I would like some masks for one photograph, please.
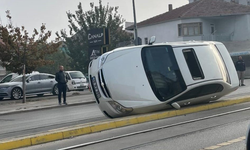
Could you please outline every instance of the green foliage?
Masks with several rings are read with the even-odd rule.
[[[109,46],[109,50],[115,49],[118,43],[125,41],[130,41],[133,37],[133,35],[122,30],[122,25],[125,21],[119,13],[118,15],[118,7],[112,7],[107,4],[106,6],[103,6],[101,0],[99,0],[99,6],[95,6],[94,3],[90,3],[90,10],[86,11],[82,10],[82,5],[83,4],[79,3],[78,8],[75,13],[67,12],[68,22],[69,22],[70,36],[72,37],[68,37],[65,30],[61,30],[61,34],[57,33],[57,36],[64,39],[67,45],[69,51],[68,54],[73,60],[70,64],[71,68],[75,70],[79,70],[87,74],[88,65],[89,61],[88,46],[88,42],[87,35],[88,30],[96,28],[101,28],[106,27],[110,29],[110,40],[111,42]]]
[[[45,60],[45,56],[53,53],[57,51],[57,49],[60,44],[58,41],[57,43],[51,42],[47,42],[51,35],[51,31],[46,31],[45,24],[42,24],[39,31],[35,28],[32,35],[29,35],[27,31],[24,26],[20,27],[14,27],[11,22],[10,12],[6,11],[9,22],[6,26],[0,26],[0,31],[2,34],[2,41],[0,44],[0,59],[4,67],[9,71],[21,74],[23,70],[24,61],[26,66],[26,73],[30,73],[40,66],[46,65],[53,64],[53,60]]]
[[[53,64],[42,66],[37,68],[37,71],[42,72],[51,73],[49,74],[54,74],[59,70],[59,66],[62,65],[64,66],[65,70],[71,70],[70,66],[69,68],[69,64],[71,60],[71,59],[65,52],[61,51],[58,51],[54,53],[49,55],[45,56],[45,60],[52,60],[54,61]]]

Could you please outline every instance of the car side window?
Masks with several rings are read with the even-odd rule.
[[[1,81],[1,83],[10,82],[12,78],[13,75],[10,75],[8,76]]]
[[[55,76],[49,75],[48,78],[51,79],[55,79]]]
[[[30,81],[35,81],[40,80],[39,75],[35,75],[31,77],[30,76]]]
[[[48,75],[40,75],[40,79],[42,80],[46,80],[50,78],[49,77]]]
[[[66,73],[66,77],[69,81],[70,79],[70,77],[68,73]]]

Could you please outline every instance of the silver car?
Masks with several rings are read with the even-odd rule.
[[[55,76],[50,74],[40,73],[36,73],[38,74],[32,74],[26,75],[26,94],[29,95],[33,95],[42,96],[47,93],[53,93],[51,94],[56,95],[58,94],[57,83],[55,80]],[[5,99],[3,98],[20,99],[22,96],[23,91],[22,84],[22,78],[23,76],[21,75],[12,80],[11,82],[0,84],[0,100]]]

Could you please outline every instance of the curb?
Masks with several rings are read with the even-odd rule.
[[[50,109],[64,107],[68,107],[72,106],[83,105],[95,103],[95,101],[85,101],[87,102],[82,102],[69,104],[66,106],[57,106],[59,105],[47,106],[38,108],[26,109],[18,110],[14,110],[2,112],[0,112],[0,116],[3,115],[13,114],[18,113],[27,112],[36,111]]]
[[[26,102],[34,102],[38,101],[49,100],[57,98],[57,96],[51,95],[52,96],[40,97],[33,97],[36,99],[29,98],[31,99],[26,99]],[[8,105],[22,103],[22,99],[18,100],[8,100],[0,101],[0,105]],[[84,95],[90,95],[93,93],[84,93],[80,94],[73,94],[66,96],[69,97]]]
[[[138,124],[151,121],[168,118],[181,115],[193,113],[201,111],[209,110],[222,107],[248,102],[250,102],[250,97],[244,97],[246,98],[236,99],[234,100],[220,101],[209,104],[198,106],[191,107],[178,110],[173,110],[148,114],[143,115],[120,118],[110,120],[106,120],[101,122],[94,122],[81,125],[77,125],[77,127],[73,127],[68,129],[58,129],[57,131],[44,133],[26,137],[9,140],[4,141],[0,141],[0,150],[8,150],[13,149],[30,146],[44,143],[65,139],[77,136],[89,134],[106,130],[111,129],[122,127],[130,125]]]

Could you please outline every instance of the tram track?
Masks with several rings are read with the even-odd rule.
[[[202,117],[195,119],[180,122],[153,128],[149,129],[142,130],[125,134],[120,135],[102,139],[94,141],[84,143],[71,146],[58,149],[59,150],[69,150],[81,148],[93,145],[110,141],[128,137],[146,133],[155,131],[168,128],[174,127],[197,122],[214,118],[228,115],[241,112],[248,111],[250,110],[250,107],[245,107],[247,108],[237,109],[238,110],[229,111],[213,115]],[[174,138],[185,135],[190,134],[204,130],[206,130],[220,126],[226,125],[225,124],[221,124],[219,125],[213,126],[201,129],[201,130],[192,131],[187,133],[174,136],[156,140],[149,143],[144,143],[137,145],[132,146],[125,148],[123,148],[123,150],[127,150],[137,148],[141,146],[144,146],[151,143],[155,143],[159,141],[166,140],[172,138]],[[229,123],[225,123],[227,124]]]

